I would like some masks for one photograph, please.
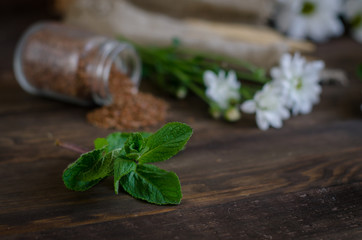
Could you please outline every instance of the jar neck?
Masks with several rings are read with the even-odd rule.
[[[136,92],[138,89],[140,81],[141,69],[141,63],[139,58],[134,48],[130,44],[113,40],[107,40],[100,45],[98,49],[97,59],[97,63],[94,67],[95,75],[94,83],[92,85],[92,96],[95,103],[99,105],[110,105],[113,101],[112,93],[116,90],[110,91],[110,83],[111,71],[118,71],[130,80],[133,84]],[[112,81],[116,81],[120,79],[112,79]]]

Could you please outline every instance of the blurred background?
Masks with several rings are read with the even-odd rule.
[[[0,1],[0,27],[1,31],[0,36],[0,46],[1,58],[0,70],[7,70],[12,68],[12,62],[14,50],[18,40],[26,29],[35,22],[41,20],[45,20],[50,19],[57,20],[61,19],[61,14],[56,11],[55,5],[55,1],[49,0],[40,0],[36,1],[26,0],[14,0],[10,1],[4,0],[6,1]]]
[[[0,37],[1,50],[3,57],[9,63],[1,64],[1,68],[8,68],[11,63],[9,59],[22,32],[30,25],[39,20],[62,20],[73,25],[77,25],[96,32],[117,37],[121,35],[137,43],[155,45],[170,45],[174,38],[178,38],[185,47],[243,59],[262,67],[269,67],[275,65],[283,53],[299,51],[306,54],[315,52],[316,46],[310,42],[324,43],[333,38],[339,37],[344,34],[351,35],[358,42],[362,34],[362,1],[358,0],[306,1],[307,0],[289,1],[261,0],[185,0],[175,4],[170,1],[164,0],[143,1],[139,0],[41,0],[37,1],[23,0],[1,1],[0,5],[1,21],[1,28],[3,32]],[[11,42],[11,47],[5,46],[5,42]]]
[[[0,5],[1,21],[1,28],[3,32],[0,37],[1,50],[5,63],[0,66],[4,69],[9,68],[15,44],[23,32],[33,23],[40,20],[61,20],[90,29],[97,32],[114,36],[122,34],[134,41],[148,44],[169,45],[173,37],[181,38],[186,46],[193,48],[199,48],[220,54],[233,55],[237,57],[244,57],[255,63],[268,66],[275,62],[286,49],[286,44],[293,49],[310,51],[314,48],[310,45],[291,42],[285,44],[279,35],[261,26],[269,21],[273,13],[274,1],[266,0],[250,1],[252,0],[236,1],[232,0],[222,1],[209,0],[183,1],[175,5],[168,1],[160,0],[148,1],[130,0],[126,1],[118,0],[95,1],[91,0],[41,0],[37,1],[23,0],[15,0],[13,1],[1,1]],[[264,31],[255,31],[255,26],[262,27]],[[211,25],[210,22],[222,23],[227,25]],[[254,48],[256,47],[262,48],[262,52]],[[262,57],[263,63],[259,62]]]

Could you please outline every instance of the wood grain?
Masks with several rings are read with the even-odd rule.
[[[112,131],[95,128],[86,122],[85,115],[88,109],[30,95],[20,89],[7,62],[2,57],[0,64],[0,174],[0,239],[230,239],[362,239],[362,115],[360,111],[362,83],[358,82],[354,73],[357,65],[361,61],[362,47],[346,37],[318,47],[317,57],[325,60],[328,66],[344,69],[349,74],[351,83],[348,87],[333,85],[324,85],[321,102],[310,115],[296,117],[286,121],[283,129],[264,132],[257,130],[252,116],[243,115],[243,120],[235,124],[210,120],[204,104],[192,97],[186,101],[177,101],[164,96],[171,105],[168,121],[182,121],[191,125],[195,132],[187,148],[173,159],[158,165],[179,175],[182,184],[183,200],[179,206],[157,206],[133,199],[122,191],[117,197],[113,192],[112,178],[105,180],[87,192],[73,192],[66,189],[61,180],[62,169],[77,158],[77,154],[56,147],[54,142],[57,138],[86,147],[91,147],[93,138],[105,136]],[[13,46],[13,42],[8,42],[9,46]],[[8,46],[3,42],[2,48]]]

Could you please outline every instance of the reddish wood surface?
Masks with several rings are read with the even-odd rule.
[[[324,85],[321,102],[310,115],[295,117],[285,122],[285,126],[280,130],[259,131],[256,127],[252,116],[244,116],[243,120],[235,124],[210,120],[204,104],[193,98],[186,101],[169,100],[172,106],[168,120],[187,122],[194,128],[195,132],[186,150],[171,160],[160,164],[163,168],[174,171],[180,176],[184,198],[179,206],[157,206],[133,199],[123,192],[116,196],[112,189],[112,179],[105,180],[87,192],[73,192],[66,189],[61,180],[62,169],[77,158],[77,154],[58,148],[53,144],[56,137],[88,148],[95,137],[105,136],[112,131],[95,128],[86,122],[85,115],[88,109],[30,95],[21,90],[14,78],[11,66],[11,54],[18,36],[28,23],[24,19],[17,22],[13,19],[9,22],[1,21],[2,35],[0,46],[4,54],[0,59],[0,177],[0,239],[252,239],[362,239],[362,115],[359,107],[362,102],[361,85],[355,74],[357,64],[362,61],[362,47],[346,37],[319,46],[316,56],[326,61],[327,66],[345,70],[350,78],[350,86]]]

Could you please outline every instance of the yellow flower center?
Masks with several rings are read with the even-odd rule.
[[[358,14],[354,16],[351,21],[351,27],[353,28],[357,28],[361,27],[362,23],[362,14]]]
[[[314,13],[316,9],[316,5],[313,3],[309,1],[305,1],[303,4],[302,8],[301,9],[301,14],[306,15],[310,15]]]
[[[297,82],[296,87],[299,91],[303,86],[303,82],[301,77],[297,78]]]

